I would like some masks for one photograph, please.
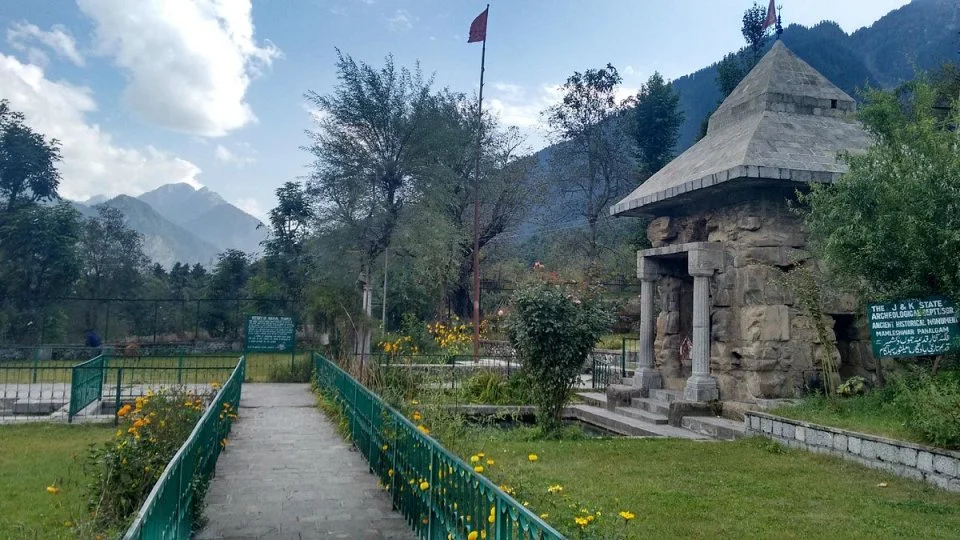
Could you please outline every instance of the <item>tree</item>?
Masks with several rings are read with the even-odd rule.
[[[430,81],[424,81],[418,69],[397,68],[391,56],[386,57],[384,66],[378,69],[353,59],[337,50],[337,85],[331,94],[323,95],[310,91],[305,96],[309,104],[317,110],[315,131],[309,132],[313,142],[306,148],[315,158],[307,190],[317,199],[317,216],[321,227],[340,227],[348,229],[358,251],[362,254],[360,265],[361,280],[368,284],[363,289],[364,310],[369,312],[372,298],[369,286],[373,263],[389,246],[406,205],[419,196],[418,183],[425,163],[423,141],[429,132],[422,112],[430,96]],[[358,354],[369,352],[370,330],[364,327],[358,338]]]
[[[960,301],[960,275],[957,271],[957,258],[960,252],[960,133],[953,129],[960,121],[960,101],[954,101],[948,116],[937,115],[937,90],[927,81],[922,79],[909,85],[906,93],[871,91],[859,115],[865,127],[874,137],[876,144],[865,153],[844,156],[850,170],[833,185],[817,186],[801,199],[812,245],[833,275],[846,284],[860,288],[865,298],[871,300],[893,299],[941,294]]]
[[[614,66],[608,63],[605,68],[575,72],[564,84],[562,102],[544,111],[549,124],[564,145],[556,150],[552,165],[561,191],[574,201],[588,226],[587,256],[589,268],[593,266],[599,255],[598,232],[600,224],[607,216],[608,206],[624,193],[629,184],[631,170],[635,168],[629,157],[633,153],[623,129],[621,116],[622,108],[615,100],[616,89],[622,79]]]
[[[123,213],[118,209],[103,205],[97,207],[98,215],[83,222],[79,246],[82,271],[80,286],[84,296],[95,298],[132,297],[131,292],[137,290],[143,281],[143,273],[149,261],[143,252],[143,237],[137,232],[127,227]],[[98,322],[95,308],[91,304],[86,311],[85,324],[91,328],[96,327]]]
[[[426,170],[429,188],[424,190],[415,214],[411,214],[407,246],[398,252],[414,255],[416,273],[426,278],[425,282],[438,285],[438,297],[450,297],[455,312],[464,317],[471,315],[472,298],[471,285],[475,194],[480,198],[480,216],[478,244],[481,256],[486,247],[511,228],[516,227],[538,200],[539,184],[530,174],[535,164],[533,159],[520,153],[522,139],[515,129],[502,130],[496,118],[487,112],[478,124],[477,102],[457,93],[441,92],[432,98],[429,109],[432,138],[428,142],[433,165]],[[482,133],[481,179],[475,178],[476,143]]]
[[[758,63],[762,56],[768,38],[768,34],[765,24],[767,17],[767,8],[755,3],[743,13],[741,31],[751,52],[751,62],[746,71],[748,72]]]
[[[263,242],[265,254],[256,277],[255,296],[270,297],[280,296],[288,306],[293,307],[292,312],[300,319],[304,292],[308,279],[311,265],[305,249],[305,243],[308,237],[309,226],[314,218],[314,213],[308,197],[301,184],[294,182],[287,182],[275,191],[279,204],[269,212],[269,237]],[[257,306],[260,311],[269,311],[277,307],[264,304]]]
[[[33,202],[57,199],[60,176],[56,166],[61,159],[59,142],[55,139],[48,140],[41,134],[34,131],[27,125],[25,116],[21,112],[10,111],[8,100],[0,100],[0,199],[5,200],[8,212],[21,202]]]
[[[634,135],[644,177],[648,177],[657,172],[673,158],[673,153],[684,118],[684,113],[678,109],[679,95],[673,88],[671,82],[666,82],[658,72],[654,72],[635,97],[634,118]]]
[[[237,338],[242,323],[240,299],[250,276],[250,263],[248,255],[242,251],[234,249],[230,249],[218,255],[218,260],[210,274],[207,289],[207,296],[212,301],[206,302],[201,324],[211,336],[223,337],[231,334]]]
[[[58,329],[47,328],[47,321],[55,319],[54,312],[59,310],[56,298],[70,294],[80,274],[80,263],[76,247],[80,236],[80,215],[70,204],[63,203],[55,206],[25,204],[0,215],[0,309],[6,311],[12,337],[21,339],[32,334],[42,332],[49,338],[53,338]]]

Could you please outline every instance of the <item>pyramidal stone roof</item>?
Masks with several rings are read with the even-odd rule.
[[[746,181],[772,183],[797,182],[833,182],[847,169],[837,158],[840,151],[858,152],[870,147],[871,139],[853,117],[856,107],[855,101],[791,51],[778,40],[771,49],[723,102],[710,118],[706,136],[660,170],[610,210],[612,215],[633,215],[654,214],[669,207],[686,204],[706,190],[712,193],[733,188]]]

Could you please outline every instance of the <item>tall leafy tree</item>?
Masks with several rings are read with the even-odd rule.
[[[383,66],[378,68],[356,61],[337,50],[337,85],[331,93],[323,95],[310,91],[305,96],[309,105],[316,109],[316,128],[309,133],[313,141],[306,149],[315,157],[308,188],[317,201],[317,218],[322,228],[343,228],[349,231],[354,245],[347,249],[360,252],[360,277],[369,284],[374,262],[390,245],[406,207],[417,199],[425,161],[424,142],[430,131],[423,111],[430,98],[430,81],[424,80],[418,68],[413,71],[395,65],[392,57],[387,57]],[[364,355],[369,350],[370,334],[368,324],[358,325],[357,352]],[[372,301],[368,288],[364,289],[363,306],[369,312]]]
[[[0,215],[0,309],[6,312],[12,337],[34,336],[41,331],[41,321],[55,320],[54,312],[60,309],[57,298],[70,295],[80,274],[80,263],[77,247],[80,236],[80,215],[69,204],[64,203],[54,206],[26,204]],[[44,328],[46,338],[54,338],[60,329]]]
[[[45,136],[31,129],[26,123],[26,118],[22,113],[10,110],[8,100],[0,100],[0,200],[5,201],[7,210],[11,210],[19,203],[59,199],[58,191],[61,176],[56,165],[61,159],[59,142],[55,139],[48,140]]]
[[[562,192],[577,205],[579,214],[585,219],[588,227],[587,250],[588,266],[592,267],[599,255],[598,231],[606,217],[609,205],[625,193],[630,184],[631,172],[635,167],[629,158],[633,153],[621,119],[622,108],[616,99],[616,91],[622,79],[615,67],[608,63],[604,68],[576,72],[564,83],[562,101],[545,112],[549,124],[563,144],[555,153],[552,166]]]
[[[865,153],[846,156],[850,171],[832,185],[815,187],[803,200],[806,204],[805,215],[812,243],[833,274],[849,285],[861,288],[866,298],[877,300],[942,294],[960,301],[960,275],[957,271],[957,257],[960,251],[960,133],[955,128],[960,122],[960,100],[954,100],[947,115],[937,113],[937,89],[924,79],[909,85],[906,92],[871,91],[859,116],[874,138],[876,144]]]
[[[670,82],[664,80],[661,74],[655,72],[641,88],[635,99],[633,129],[641,167],[644,177],[648,177],[658,171],[672,159],[679,134],[680,128],[684,120],[684,114],[679,108],[679,96]]]
[[[143,282],[144,274],[149,261],[143,252],[143,236],[127,226],[122,212],[118,209],[103,205],[97,207],[98,215],[88,219],[83,223],[79,246],[82,271],[80,286],[84,296],[93,298],[132,297],[131,292],[136,291]],[[96,327],[99,321],[95,307],[92,303],[86,311],[86,323],[88,327]]]
[[[215,337],[238,336],[242,323],[241,317],[243,307],[240,300],[250,277],[250,257],[242,251],[233,248],[219,254],[218,260],[209,276],[206,296],[212,300],[205,303],[201,324],[210,335]]]
[[[746,70],[747,72],[754,67],[762,57],[765,46],[770,35],[764,25],[767,17],[767,8],[756,3],[755,3],[743,13],[741,31],[750,51],[750,64]]]

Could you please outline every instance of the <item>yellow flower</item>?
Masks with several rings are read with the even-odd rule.
[[[413,405],[419,405],[419,401],[417,400],[412,400],[411,403]]]
[[[594,521],[595,517],[594,515],[589,515],[586,517],[587,521],[592,523]]]
[[[528,455],[528,459],[530,462],[534,462],[538,461],[539,458],[537,454],[532,453]]]
[[[474,471],[477,473],[482,473],[484,472],[484,468],[482,465],[478,465],[474,467]]]
[[[389,448],[387,444],[385,444],[382,446],[382,450],[385,451],[389,450],[387,449]]]
[[[480,461],[480,457],[478,455],[474,455],[470,457],[470,462],[473,463],[477,463]]]
[[[224,448],[227,446],[228,442],[229,442],[227,438],[225,438],[220,441],[220,444],[223,449]]]
[[[581,527],[582,528],[586,526],[589,522],[586,518],[580,517],[579,516],[574,518],[575,524]]]
[[[631,512],[627,511],[621,511],[620,513],[619,511],[619,516],[625,520],[625,521],[629,521],[635,518],[635,514]]]
[[[488,522],[492,524],[495,523],[496,520],[495,515],[490,515],[488,518]]]
[[[421,491],[425,491],[429,489],[430,485],[428,481],[421,481],[419,485]]]
[[[136,434],[137,433],[137,429],[136,427],[132,427],[128,429],[128,433],[132,434]]]
[[[60,493],[60,489],[58,486],[54,485],[49,485],[51,486],[47,486],[46,491],[51,494],[53,495],[57,495]]]
[[[470,540],[477,540],[478,538],[478,532],[476,531],[472,531],[468,534],[467,539]]]
[[[495,463],[496,462],[492,459],[488,459],[486,462],[487,465],[489,466],[493,466]]]
[[[541,514],[539,516],[540,519],[547,519],[549,516],[549,514],[545,513]]]
[[[131,408],[129,404],[123,406],[118,410],[117,414],[119,417],[123,417],[127,415],[130,412]]]
[[[547,492],[553,494],[558,493],[563,491],[563,487],[560,485],[552,485],[548,487]]]
[[[427,427],[423,425],[420,425],[416,428],[424,434],[427,435],[429,435],[430,431]]]
[[[388,470],[387,475],[392,478],[394,474],[394,470],[392,468]]]
[[[69,528],[74,526],[72,521],[65,521],[64,524],[64,526]]]
[[[214,381],[209,384],[209,385],[212,389],[216,390],[220,388],[221,386],[219,382],[215,381]]]
[[[420,412],[417,411],[413,412],[413,413],[411,417],[414,422],[419,422],[422,420],[422,416]]]

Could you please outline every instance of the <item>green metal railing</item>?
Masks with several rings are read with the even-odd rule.
[[[625,372],[624,368],[616,366],[608,361],[600,354],[591,353],[592,362],[591,365],[591,387],[595,390],[605,390],[615,379],[615,374],[619,372]]]
[[[377,475],[392,497],[394,506],[421,537],[427,539],[466,539],[472,531],[491,539],[562,539],[563,536],[446,449],[344,371],[321,355],[315,355],[315,362],[318,385],[341,409],[348,421],[353,443],[368,461],[371,471]]]
[[[102,398],[104,377],[108,359],[107,355],[100,355],[94,358],[76,365],[72,368],[70,402],[68,414],[68,422],[72,422],[74,416],[90,404]]]
[[[207,479],[212,475],[222,447],[221,443],[230,432],[232,421],[228,415],[221,415],[225,403],[229,403],[234,411],[238,408],[241,395],[241,389],[245,374],[246,360],[241,357],[230,377],[221,388],[189,436],[168,464],[140,509],[134,521],[124,536],[124,540],[147,540],[186,539],[191,537],[193,499],[194,495],[193,484],[199,478]]]

